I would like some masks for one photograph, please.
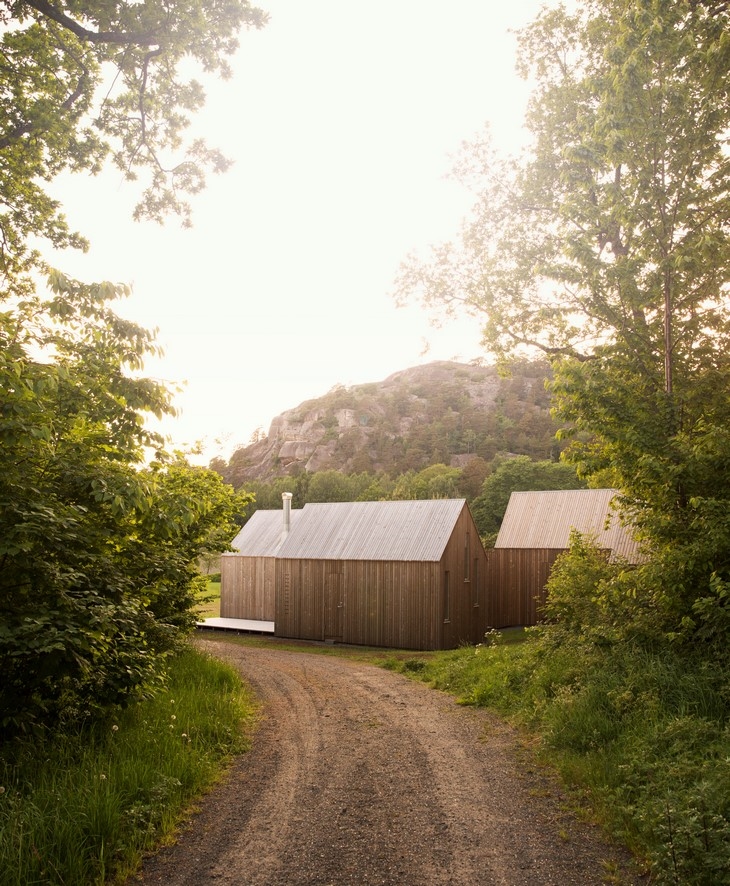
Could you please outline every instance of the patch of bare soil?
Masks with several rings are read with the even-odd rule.
[[[199,639],[199,644],[210,653],[233,664],[261,698],[264,712],[250,752],[238,758],[228,778],[206,797],[200,810],[180,833],[177,842],[146,861],[134,884],[284,886],[376,886],[419,886],[489,884],[504,886],[559,886],[643,882],[633,871],[629,855],[603,841],[599,831],[569,813],[557,783],[531,764],[514,731],[489,713],[457,705],[449,696],[386,670],[336,657],[238,646],[221,639]]]

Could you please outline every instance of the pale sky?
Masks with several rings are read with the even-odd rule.
[[[470,139],[489,121],[497,147],[512,151],[519,143],[527,87],[514,73],[515,37],[507,31],[531,20],[541,5],[535,0],[453,0],[448,4],[419,0],[371,0],[366,4],[329,0],[259,0],[272,18],[263,30],[242,33],[232,81],[205,82],[209,101],[193,128],[235,161],[228,174],[211,179],[205,192],[193,199],[193,230],[183,230],[173,218],[164,226],[132,222],[131,213],[138,191],[112,170],[100,177],[61,183],[68,220],[91,239],[91,251],[85,256],[64,255],[58,262],[62,269],[85,280],[109,279],[133,285],[134,294],[118,310],[146,327],[157,327],[166,358],[148,363],[148,374],[186,385],[176,399],[181,416],[163,427],[177,447],[203,441],[206,461],[217,453],[226,458],[278,414],[339,384],[350,385],[378,381],[399,370],[436,359],[468,360],[480,356],[478,325],[474,321],[452,322],[436,330],[418,308],[397,309],[390,295],[399,264],[408,252],[451,237],[470,202],[469,195],[445,177],[461,142]]]

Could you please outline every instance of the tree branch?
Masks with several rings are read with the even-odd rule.
[[[36,132],[43,131],[43,127],[39,126],[32,122],[26,122],[17,126],[8,133],[0,138],[0,150],[8,147],[19,140],[23,136]],[[61,105],[59,109],[67,111],[71,109],[74,104],[83,94],[88,82],[88,69],[84,68],[81,74],[74,90],[64,101]]]
[[[127,33],[116,31],[98,32],[87,29],[45,0],[24,0],[27,5],[71,32],[82,41],[98,44],[131,45],[149,46],[156,45],[159,41],[154,31],[150,32],[133,32]]]

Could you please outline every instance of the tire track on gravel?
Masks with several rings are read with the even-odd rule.
[[[207,637],[196,641],[200,647],[234,665],[263,701],[263,718],[255,734],[251,751],[238,759],[228,779],[205,798],[201,811],[181,833],[177,843],[148,859],[134,883],[197,886],[240,884],[247,886],[426,886],[486,884],[505,886],[589,886],[605,883],[606,869],[625,868],[624,884],[642,882],[629,873],[629,856],[603,842],[596,830],[574,819],[562,808],[559,790],[551,780],[519,765],[517,737],[509,727],[486,712],[458,706],[451,697],[382,669],[336,657],[247,647]]]

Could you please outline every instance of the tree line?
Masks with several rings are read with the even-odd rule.
[[[487,546],[493,545],[505,512],[511,492],[585,488],[585,481],[580,479],[573,465],[547,460],[534,460],[526,456],[498,456],[490,462],[475,456],[462,468],[435,463],[419,471],[410,470],[393,478],[383,472],[347,474],[337,470],[327,470],[311,473],[304,471],[267,481],[248,480],[244,488],[252,499],[246,510],[243,524],[259,509],[273,510],[282,508],[282,492],[292,493],[292,507],[299,508],[310,502],[370,501],[466,498],[481,537]]]
[[[261,26],[266,16],[243,0],[84,4],[25,0],[0,4],[0,301],[0,691],[0,739],[88,723],[163,686],[167,661],[191,630],[202,581],[195,564],[202,555],[226,548],[249,499],[236,493],[213,472],[191,465],[184,455],[166,451],[164,439],[148,429],[148,419],[175,412],[170,388],[144,375],[144,359],[158,352],[153,333],[119,316],[113,304],[128,293],[126,285],[75,280],[47,262],[50,250],[88,249],[86,237],[70,228],[61,205],[50,195],[49,184],[64,170],[95,174],[110,160],[129,179],[148,178],[135,214],[160,221],[170,211],[189,221],[188,196],[202,188],[206,172],[224,169],[224,157],[200,141],[184,142],[190,115],[203,104],[202,87],[185,75],[184,60],[195,60],[205,69],[225,76],[242,25]]]

